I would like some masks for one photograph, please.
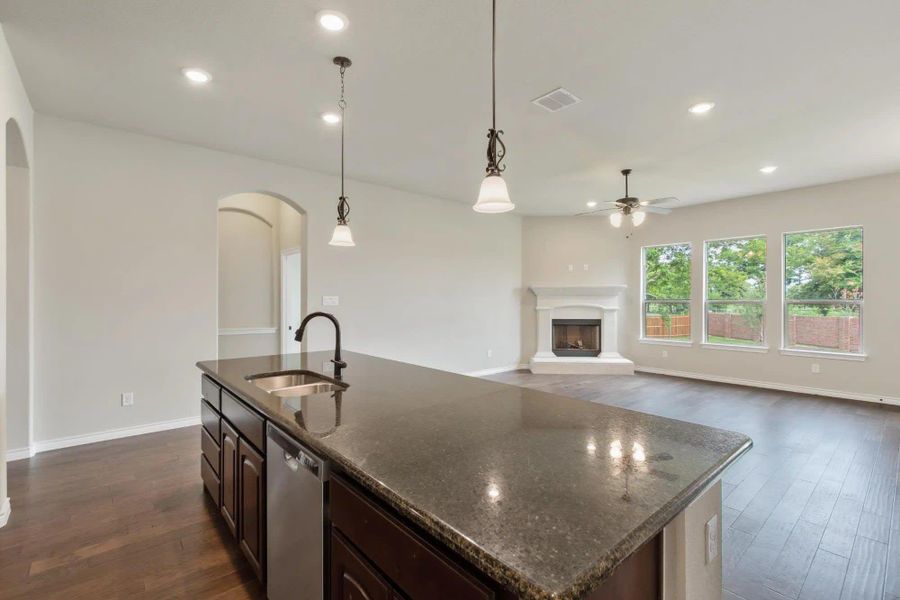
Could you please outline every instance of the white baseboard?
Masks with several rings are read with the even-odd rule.
[[[900,397],[862,393],[787,384],[730,377],[644,366],[637,365],[635,371],[723,383],[783,391],[812,395],[865,401],[874,403],[895,405],[900,406]]]
[[[0,504],[0,528],[4,527],[7,523],[11,512],[11,508],[10,497],[5,497]]]
[[[465,375],[475,377],[481,377],[528,368],[528,365],[520,365],[511,365],[486,369],[464,373]]]
[[[200,417],[197,416],[109,430],[92,433],[35,442],[33,448],[36,453],[111,440],[197,425],[200,425]]]
[[[10,462],[30,458],[34,456],[36,452],[34,445],[16,449],[7,450],[6,455],[6,462]]]

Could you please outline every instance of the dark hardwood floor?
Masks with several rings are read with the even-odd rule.
[[[5,599],[112,599],[217,598],[262,600],[265,594],[202,490],[199,472],[200,426],[49,452],[8,464],[9,494],[13,501],[10,521],[0,532],[0,598]]]
[[[725,599],[900,599],[900,508],[896,507],[900,450],[900,408],[642,374],[632,377],[540,376],[519,372],[493,376],[497,380],[746,433],[754,439],[755,446],[724,475]],[[199,430],[194,427],[45,453],[7,465],[13,509],[9,524],[0,531],[0,599],[28,598],[196,598],[262,599],[265,595],[202,491],[199,472]]]
[[[724,600],[831,600],[900,600],[900,479],[900,408],[880,405],[645,374],[633,376],[551,376],[519,372],[492,375],[491,379],[702,424],[743,432],[753,438],[755,446],[723,475]]]

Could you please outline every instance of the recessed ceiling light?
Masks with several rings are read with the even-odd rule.
[[[329,124],[333,125],[339,123],[341,120],[341,116],[335,113],[328,112],[321,115],[322,120]]]
[[[346,15],[337,11],[329,10],[323,10],[316,14],[316,19],[320,26],[328,31],[335,32],[341,31],[347,27],[348,21]]]
[[[774,165],[768,165],[759,169],[761,173],[768,174],[770,174],[777,170],[778,167]]]
[[[590,200],[586,202],[586,206],[590,208],[596,207],[598,203],[594,200]]]
[[[198,84],[205,84],[211,81],[212,78],[209,72],[199,68],[182,68],[182,73],[190,82]]]
[[[704,114],[712,110],[715,106],[715,102],[700,102],[690,107],[689,110],[692,114]]]

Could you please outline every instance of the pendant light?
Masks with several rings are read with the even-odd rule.
[[[515,206],[510,200],[506,183],[500,174],[506,167],[501,165],[506,153],[506,148],[500,137],[504,131],[496,129],[496,77],[495,73],[496,37],[496,0],[492,0],[492,47],[491,51],[492,71],[492,125],[488,132],[487,162],[486,175],[481,184],[477,201],[473,207],[475,211],[483,213],[501,213],[513,210]]]
[[[352,65],[351,60],[345,57],[338,56],[333,59],[333,63],[340,67],[341,94],[338,105],[341,113],[341,193],[337,207],[337,224],[334,229],[329,245],[336,246],[355,246],[350,228],[348,224],[348,218],[350,211],[349,201],[344,192],[344,142],[345,110],[347,105],[344,95],[344,77],[346,69]]]

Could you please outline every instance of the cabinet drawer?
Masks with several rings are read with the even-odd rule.
[[[201,396],[210,403],[216,410],[220,410],[221,403],[220,398],[220,387],[217,383],[207,376],[203,375],[201,379]]]
[[[341,535],[332,530],[331,539],[331,600],[351,600],[355,599],[382,600],[388,600],[392,598],[389,587],[381,578],[366,562],[364,558],[360,556],[346,543]]]
[[[222,413],[234,427],[241,436],[245,438],[259,450],[264,450],[265,427],[264,420],[227,391],[223,390],[221,395]]]
[[[203,454],[206,458],[216,475],[220,475],[220,449],[217,442],[205,429],[201,429],[201,449]]]
[[[215,439],[219,439],[220,435],[220,417],[218,412],[205,401],[201,399],[201,422],[205,430]]]
[[[377,506],[339,477],[335,476],[331,481],[331,495],[330,504],[332,523],[376,566],[396,584],[412,600],[437,598],[472,599],[485,600],[494,598],[494,593],[403,524]]]
[[[210,464],[204,456],[200,456],[201,468],[201,475],[205,488],[215,503],[217,507],[220,506],[220,481]]]

